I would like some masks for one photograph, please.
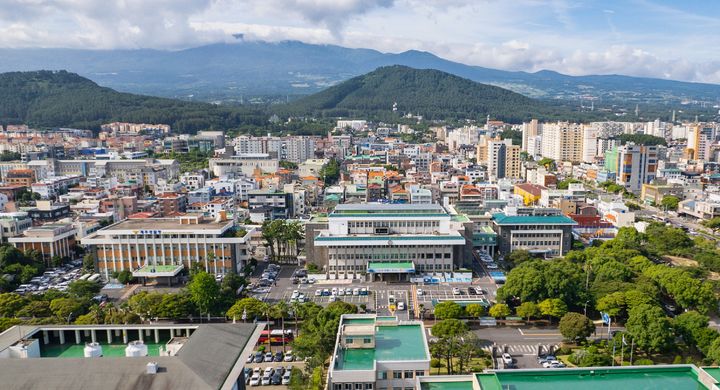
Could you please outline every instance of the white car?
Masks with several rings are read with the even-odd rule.
[[[513,359],[511,355],[508,353],[503,353],[502,355],[502,359],[503,363],[507,365],[511,365],[513,363]]]
[[[292,352],[293,351],[287,351],[285,354],[284,358],[284,362],[292,362],[294,359]]]
[[[290,383],[291,375],[291,371],[286,371],[282,378],[282,385],[287,385]]]
[[[334,296],[338,295],[338,289],[334,287],[333,289],[332,287],[331,294],[332,295],[336,295]]]
[[[420,296],[424,295],[424,291],[421,289],[417,289],[417,295]]]
[[[401,301],[399,303],[398,301],[397,309],[400,311],[404,311],[406,308],[405,302]]]
[[[354,288],[352,291],[352,295],[358,296],[360,293],[360,289],[358,288]]]
[[[271,376],[264,376],[261,381],[262,385],[265,386],[269,386],[271,383]]]
[[[460,295],[461,293],[460,289],[458,288],[453,288],[452,290],[452,294],[455,295]]]
[[[317,290],[315,290],[315,294],[313,295],[317,296],[321,296],[322,295],[322,291],[319,289]]]
[[[260,386],[261,384],[261,378],[259,374],[255,373],[254,373],[250,380],[250,386]]]
[[[493,263],[489,263],[485,266],[489,269],[497,269],[499,268],[497,264]]]
[[[349,296],[352,295],[353,291],[351,288],[346,288],[345,291],[345,295]]]
[[[292,292],[291,299],[295,299],[298,298],[299,294],[300,294],[298,290],[295,290]]]
[[[345,294],[345,293],[344,289],[340,288],[337,292],[337,295],[340,296],[344,296]]]
[[[338,301],[337,300],[337,296],[335,295],[331,295],[329,299],[329,301],[330,303]]]

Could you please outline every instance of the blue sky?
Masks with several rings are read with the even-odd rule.
[[[626,1],[502,0],[149,0],[0,0],[0,47],[64,47],[110,49],[115,48],[143,48],[176,49],[214,42],[231,41],[230,34],[242,32],[249,39],[278,40],[293,39],[308,42],[368,48],[389,52],[424,50],[455,61],[500,69],[533,71],[548,69],[570,74],[623,74],[720,83],[719,36],[720,30],[720,1],[630,0]]]

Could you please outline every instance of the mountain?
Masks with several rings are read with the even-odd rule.
[[[361,76],[355,77],[317,93],[292,102],[286,107],[289,112],[296,115],[331,116],[375,116],[390,115],[396,102],[398,112],[418,114],[428,119],[457,119],[470,118],[481,119],[488,115],[495,119],[516,123],[534,118],[551,119],[579,117],[578,113],[572,113],[568,108],[529,98],[517,93],[494,86],[482,84],[441,71],[426,69],[416,69],[396,65],[381,68]]]
[[[39,127],[68,127],[98,129],[103,122],[122,121],[170,124],[175,131],[189,133],[204,129],[226,129],[245,124],[263,125],[268,116],[253,108],[220,106],[206,103],[182,101],[178,100],[122,93],[106,88],[78,75],[64,71],[35,71],[33,72],[15,72],[0,74],[0,124],[13,123],[24,123]]]
[[[176,51],[144,50],[0,49],[0,72],[45,69],[50,67],[72,71],[106,86],[122,91],[205,101],[248,101],[260,95],[307,95],[383,66],[402,65],[420,69],[436,69],[478,82],[495,85],[532,97],[547,99],[560,99],[577,102],[582,97],[594,99],[598,104],[620,104],[634,109],[635,104],[645,104],[681,106],[689,101],[700,101],[715,104],[720,97],[720,85],[695,83],[615,75],[583,76],[569,76],[549,71],[542,71],[534,73],[504,71],[463,64],[446,60],[426,52],[410,51],[395,54],[366,49],[353,49],[330,45],[315,45],[292,41],[275,43],[263,42],[240,42],[229,44],[216,44]]]

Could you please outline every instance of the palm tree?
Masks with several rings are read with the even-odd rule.
[[[303,317],[304,313],[304,305],[296,301],[291,303],[290,310],[291,308],[290,312],[293,316],[294,320],[294,334],[297,335],[298,333],[298,319]]]
[[[263,316],[265,316],[267,323],[268,338],[267,336],[268,344],[268,350],[270,350],[271,343],[271,339],[270,335],[271,331],[271,323],[270,319],[273,315],[274,310],[273,306],[268,304],[268,303],[263,302],[259,309]]]
[[[275,318],[279,318],[281,321],[281,328],[283,333],[282,342],[283,352],[285,352],[285,333],[284,320],[288,313],[290,308],[285,301],[280,301],[274,305],[273,310],[274,308],[274,314],[273,312]]]

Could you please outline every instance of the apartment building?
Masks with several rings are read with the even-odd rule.
[[[606,154],[605,163],[605,169],[616,174],[616,182],[626,187],[628,191],[638,193],[642,190],[642,185],[650,183],[656,178],[658,165],[658,146],[652,146],[636,145],[632,143],[613,149]]]
[[[520,146],[513,145],[510,139],[499,141],[490,141],[487,145],[487,158],[486,162],[488,175],[491,180],[495,180],[505,178],[521,178]]]
[[[35,180],[35,172],[31,169],[13,169],[8,171],[6,175],[4,180],[7,185],[21,185],[25,187],[30,187]]]
[[[314,246],[312,252],[318,254],[309,261],[324,265],[328,279],[359,279],[409,281],[412,274],[419,273],[439,273],[452,271],[456,264],[462,264],[465,243],[464,227],[451,223],[451,215],[439,204],[339,204],[328,216],[327,229],[311,232],[313,238],[309,243]]]
[[[328,390],[368,390],[415,389],[414,385],[418,377],[424,377],[430,375],[430,354],[423,324],[419,321],[402,321],[395,317],[383,317],[372,314],[348,314],[341,317],[333,355],[328,374]]]
[[[557,122],[559,123],[543,124],[542,129],[542,156],[550,158],[556,161],[582,162],[583,157],[583,126],[579,124],[566,122]]]
[[[106,278],[114,271],[128,270],[135,271],[147,266],[173,266],[189,268],[198,263],[209,273],[224,274],[242,269],[249,258],[246,237],[234,237],[235,225],[233,221],[220,218],[212,220],[197,216],[182,216],[173,218],[152,218],[128,219],[101,229],[82,239],[82,244],[90,247],[91,252],[96,253],[96,267]]]

